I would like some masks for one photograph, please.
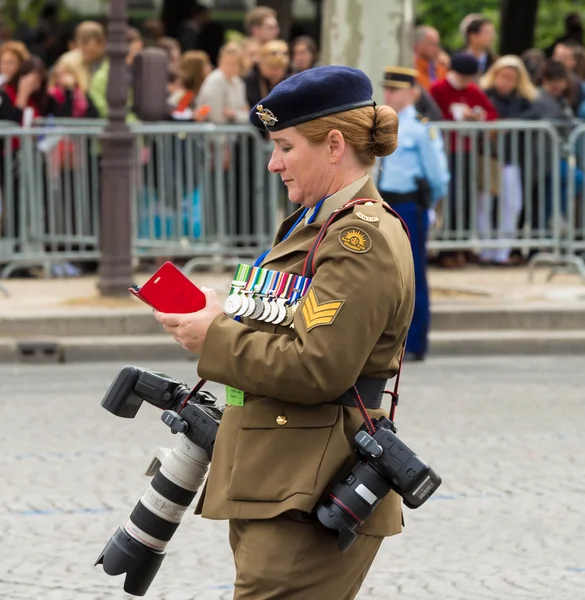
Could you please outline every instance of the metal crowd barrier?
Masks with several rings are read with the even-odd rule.
[[[138,257],[153,256],[195,257],[184,268],[188,270],[197,264],[237,262],[240,257],[254,257],[271,245],[277,227],[278,195],[275,191],[274,177],[266,172],[268,143],[252,127],[243,125],[221,126],[202,124],[157,123],[132,126],[137,137],[136,158],[138,166],[135,184],[134,219],[136,226],[135,252]]]
[[[219,126],[207,124],[165,122],[131,126],[135,139],[135,164],[131,204],[133,216],[133,254],[136,259],[147,257],[179,257],[191,259],[185,268],[189,269],[199,264],[228,264],[257,255],[270,246],[276,231],[281,190],[278,177],[267,173],[269,145],[252,126]],[[27,129],[9,124],[0,124],[0,190],[4,199],[0,212],[0,277],[6,277],[20,267],[43,266],[46,276],[62,273],[68,262],[80,263],[99,260],[100,193],[99,186],[101,145],[99,141],[105,122],[96,120],[46,119]]]
[[[448,196],[443,200],[438,226],[431,230],[429,245],[433,251],[471,251],[489,260],[504,259],[513,248],[531,257],[531,267],[540,264],[575,267],[585,279],[585,267],[579,254],[585,250],[585,215],[577,174],[585,169],[585,124],[576,128],[568,138],[552,124],[539,121],[499,121],[487,123],[437,122],[436,126],[442,133],[451,176]],[[266,168],[271,145],[250,126],[218,126],[207,124],[165,122],[134,125],[136,158],[133,180],[132,207],[134,228],[133,253],[135,258],[181,257],[188,259],[187,270],[200,263],[221,265],[256,256],[271,244],[285,203],[280,177],[269,174]],[[99,260],[99,209],[100,137],[105,121],[62,119],[39,121],[30,129],[0,123],[0,189],[2,196],[0,215],[0,277],[6,277],[19,266],[43,266],[47,275],[55,274],[55,267],[65,261],[79,262]]]
[[[582,123],[572,131],[569,137],[569,154],[567,178],[567,191],[566,214],[567,222],[565,252],[562,261],[566,270],[576,272],[580,275],[581,279],[585,282],[585,124]]]
[[[76,127],[28,128],[0,126],[0,188],[2,199],[2,207],[0,214],[0,277],[7,277],[18,267],[43,266],[46,275],[51,275],[55,264],[70,261],[97,261],[99,257],[99,150],[97,139],[100,128]]]
[[[533,254],[536,261],[539,253],[560,254],[560,188],[559,184],[560,144],[557,129],[547,122],[502,120],[488,123],[472,122],[439,122],[435,124],[442,133],[451,178],[447,197],[442,200],[439,226],[431,231],[429,245],[432,250],[441,251],[461,250],[474,252],[487,261],[501,262],[506,260],[511,250],[519,250],[526,256]]]

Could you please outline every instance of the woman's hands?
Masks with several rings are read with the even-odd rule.
[[[185,349],[194,354],[199,354],[202,350],[208,329],[217,316],[223,313],[223,308],[214,289],[205,288],[201,288],[206,298],[206,307],[196,313],[184,314],[177,314],[163,313],[156,311],[154,313],[156,320],[163,324],[164,330],[172,335],[177,342]]]

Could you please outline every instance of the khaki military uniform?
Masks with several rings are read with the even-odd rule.
[[[299,210],[282,223],[273,248],[261,264],[270,269],[301,275],[305,257],[321,226],[333,211],[355,198],[372,198],[372,204],[358,205],[331,225],[316,254],[313,282],[294,316],[294,329],[246,319],[241,324],[225,316],[218,317],[209,328],[198,367],[200,377],[245,391],[245,406],[227,406],[217,437],[208,480],[197,510],[206,518],[232,520],[231,539],[237,566],[236,598],[303,600],[354,598],[383,537],[401,532],[401,499],[391,491],[358,531],[362,534],[346,555],[335,550],[336,537],[314,523],[305,522],[303,514],[312,510],[342,469],[354,465],[353,437],[364,422],[357,409],[331,403],[355,384],[358,377],[393,378],[398,370],[400,353],[413,314],[414,282],[412,255],[408,238],[399,220],[384,209],[374,184],[367,176],[327,198],[312,224],[300,223],[286,240],[279,243],[297,220]],[[266,564],[279,564],[281,569],[251,583],[246,573],[262,561],[262,547]],[[338,587],[322,588],[305,585],[312,564]],[[246,545],[244,533],[257,540],[253,550],[241,552]],[[372,417],[382,416],[383,410],[372,410]],[[301,539],[291,534],[291,522]]]

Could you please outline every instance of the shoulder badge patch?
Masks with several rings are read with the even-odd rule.
[[[355,253],[366,253],[371,249],[372,245],[371,239],[368,233],[357,227],[347,227],[340,232],[338,239],[341,246]]]
[[[435,140],[437,137],[437,131],[436,127],[432,126],[433,127],[429,127],[429,136],[431,140]]]
[[[375,216],[368,216],[359,211],[355,213],[357,217],[367,222],[377,222],[380,220],[379,217]]]
[[[311,288],[307,295],[301,312],[307,331],[309,331],[315,327],[323,325],[331,325],[337,316],[344,302],[345,301],[331,301],[320,304],[315,291]]]

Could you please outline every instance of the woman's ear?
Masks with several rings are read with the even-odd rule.
[[[330,161],[332,164],[340,161],[343,155],[345,147],[345,140],[343,136],[339,130],[334,129],[330,131],[327,137],[326,141],[328,145],[330,156]]]

